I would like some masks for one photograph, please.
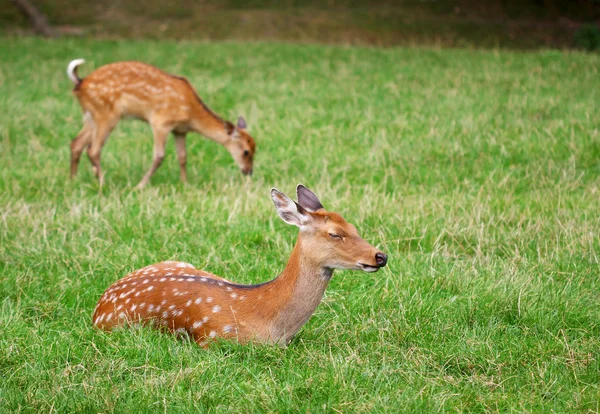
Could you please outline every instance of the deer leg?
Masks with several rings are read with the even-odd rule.
[[[90,145],[94,134],[95,126],[93,118],[89,111],[85,111],[83,118],[83,122],[84,124],[81,130],[76,137],[72,141],[70,145],[71,151],[71,179],[76,175],[81,155],[84,149]]]
[[[104,182],[104,178],[100,166],[100,157],[102,148],[116,123],[110,120],[103,119],[100,123],[97,120],[94,133],[91,144],[88,149],[87,153],[91,163],[92,163],[94,173],[102,186]]]
[[[149,181],[151,177],[161,164],[164,158],[165,154],[165,150],[166,142],[170,129],[161,126],[153,125],[152,124],[152,128],[154,136],[154,148],[153,163],[136,188],[139,189],[143,188]]]
[[[187,182],[186,163],[187,156],[186,153],[186,133],[174,133],[176,148],[177,155],[180,168],[180,177],[181,181],[185,183]]]
[[[72,141],[70,145],[71,153],[71,157],[70,176],[72,180],[75,177],[83,150],[90,144],[91,138],[93,134],[93,130],[86,125],[85,125],[78,134]]]

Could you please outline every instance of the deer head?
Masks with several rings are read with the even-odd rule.
[[[299,239],[306,260],[310,260],[311,264],[326,269],[339,269],[362,270],[368,272],[375,272],[387,264],[387,255],[374,247],[359,236],[356,228],[337,213],[327,211],[314,193],[302,185],[298,185],[297,189],[298,203],[292,200],[284,194],[273,188],[271,194],[278,214],[283,221],[289,224],[297,226],[300,230]]]
[[[230,139],[224,144],[244,175],[251,175],[253,170],[253,160],[256,147],[255,141],[247,131],[247,125],[245,119],[240,116],[235,127],[232,123],[226,122],[226,128]]]

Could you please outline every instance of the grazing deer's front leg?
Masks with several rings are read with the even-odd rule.
[[[118,118],[114,119],[114,117],[108,117],[104,118],[95,119],[95,125],[94,132],[91,144],[88,149],[88,156],[92,164],[95,176],[97,177],[102,186],[104,181],[100,164],[101,152],[107,138],[118,121]]]
[[[151,177],[161,164],[164,159],[166,142],[168,136],[170,132],[170,128],[159,124],[151,124],[154,136],[154,149],[153,162],[151,166],[145,175],[136,188],[139,189],[143,188],[149,181]]]
[[[186,133],[178,133],[174,132],[175,141],[176,145],[176,150],[179,163],[180,167],[180,177],[181,181],[185,183],[187,182],[186,163]]]

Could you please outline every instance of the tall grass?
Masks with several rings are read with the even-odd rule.
[[[600,340],[599,272],[600,56],[551,52],[525,53],[359,48],[226,43],[222,44],[13,39],[0,41],[0,323],[0,410],[5,412],[318,411],[598,411]],[[389,266],[378,273],[337,272],[318,311],[288,348],[220,342],[208,349],[149,330],[123,330],[107,334],[91,327],[91,312],[105,287],[128,272],[159,260],[178,259],[239,282],[255,283],[273,278],[283,268],[297,233],[277,218],[268,194],[272,185],[289,194],[299,181],[317,192],[325,206],[355,224],[364,238],[389,254]],[[230,120],[243,113],[259,146],[252,180],[240,175],[225,149],[196,135],[188,138],[189,186],[180,185],[173,142],[169,142],[166,160],[143,192],[132,191],[151,162],[152,140],[148,126],[139,122],[121,122],[102,152],[107,185],[100,189],[85,158],[75,181],[68,181],[69,143],[81,126],[81,114],[64,71],[71,58],[85,57],[82,75],[107,62],[136,58],[189,78],[209,106]]]

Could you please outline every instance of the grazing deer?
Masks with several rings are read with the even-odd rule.
[[[119,325],[135,323],[151,323],[156,327],[176,333],[187,333],[202,346],[207,346],[209,340],[216,337],[235,339],[240,342],[255,341],[286,346],[315,311],[333,274],[334,269],[348,269],[375,272],[387,264],[387,256],[360,237],[355,227],[344,220],[339,214],[326,211],[315,194],[302,185],[297,186],[298,203],[275,189],[271,189],[271,196],[281,220],[300,228],[298,239],[285,268],[279,276],[269,282],[253,285],[236,284],[182,262],[164,262],[148,266],[129,274],[110,286],[100,298],[93,315],[93,324],[108,331]]]
[[[216,115],[200,98],[187,79],[168,74],[157,68],[140,62],[118,62],[102,66],[83,79],[78,78],[77,69],[85,60],[78,59],[68,63],[67,74],[75,85],[73,91],[84,111],[84,126],[71,144],[71,178],[75,177],[82,151],[86,148],[96,176],[102,185],[103,177],[100,165],[100,156],[102,148],[112,130],[122,117],[132,117],[148,122],[152,129],[154,137],[154,156],[152,165],[138,185],[138,189],[145,186],[164,159],[167,136],[172,132],[175,138],[177,156],[180,166],[180,177],[183,182],[187,181],[186,166],[186,134],[191,131],[197,132],[216,142],[225,146],[243,173],[247,175],[252,173],[255,142],[246,130],[247,126],[243,117],[239,118],[236,126]]]

